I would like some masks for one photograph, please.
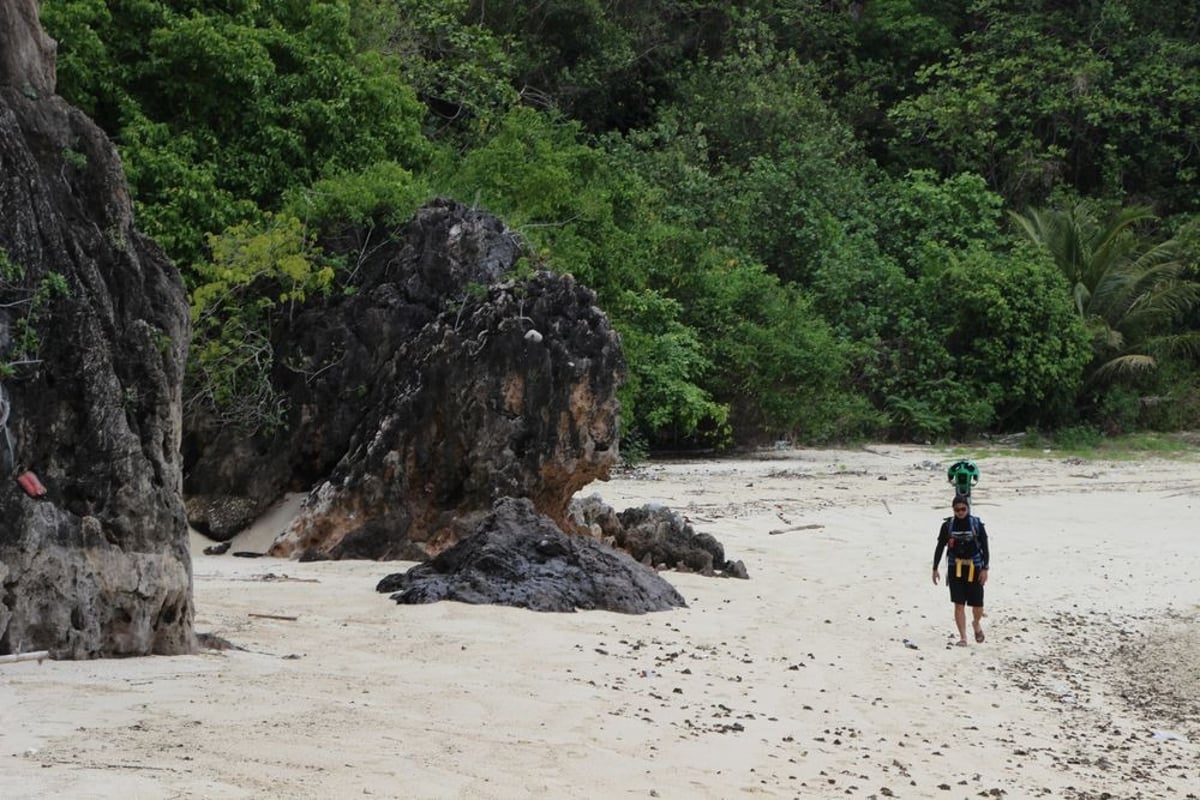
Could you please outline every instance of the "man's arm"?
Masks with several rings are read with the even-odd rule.
[[[933,560],[932,573],[933,584],[938,584],[940,576],[938,568],[944,551],[949,542],[949,523],[945,521],[940,529]]]
[[[979,528],[978,538],[980,551],[982,558],[982,564],[978,582],[982,585],[986,584],[990,563],[990,553],[986,529],[981,521]]]

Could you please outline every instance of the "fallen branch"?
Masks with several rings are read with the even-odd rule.
[[[320,583],[319,579],[296,578],[285,574],[266,573],[256,578],[257,580],[266,581],[282,581],[293,582]]]
[[[145,765],[141,764],[84,762],[59,759],[37,759],[43,766],[52,765],[72,766],[84,769],[113,769],[148,770],[170,772],[179,772],[179,768]]]
[[[210,574],[206,574],[201,577],[210,578],[218,578],[229,581],[236,582],[290,582],[321,583],[320,579],[312,578],[301,578],[291,577],[285,574],[266,573],[266,574],[244,577],[227,577],[222,575]]]
[[[35,660],[39,663],[50,658],[49,651],[33,651],[24,653],[0,656],[0,663],[10,663]]]
[[[776,529],[769,531],[769,535],[777,535],[802,530],[820,529],[825,526],[821,524],[814,523],[791,527],[783,529]]]
[[[252,612],[247,615],[252,617],[286,621],[297,621],[299,617],[295,616],[255,613]]]

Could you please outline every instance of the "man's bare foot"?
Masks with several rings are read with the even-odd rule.
[[[981,627],[975,627],[974,631],[975,639],[976,643],[983,643],[985,640],[985,636],[983,631]]]
[[[956,644],[956,646],[960,647],[964,647],[968,646],[968,643],[966,639],[960,639]]]

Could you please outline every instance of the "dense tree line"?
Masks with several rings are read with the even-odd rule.
[[[431,195],[448,195],[500,214],[530,245],[529,267],[567,270],[592,287],[622,335],[631,370],[622,398],[628,442],[649,446],[714,446],[786,436],[805,442],[872,436],[934,438],[1035,429],[1110,432],[1200,424],[1200,2],[1000,0],[541,0],[43,0],[43,24],[59,44],[59,92],[98,121],[119,145],[143,226],[180,264],[191,294],[196,330],[187,396],[246,426],[274,424],[280,417],[264,381],[271,318],[310,293],[336,291],[353,268],[319,249],[321,233],[349,224],[396,225]]]

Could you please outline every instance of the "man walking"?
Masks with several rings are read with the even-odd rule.
[[[981,623],[984,601],[984,586],[987,582],[990,554],[985,526],[979,518],[971,515],[967,498],[957,494],[952,501],[953,516],[944,521],[939,532],[933,563],[932,579],[935,586],[940,580],[939,565],[944,550],[947,555],[947,583],[954,608],[954,617],[959,636],[958,646],[967,647],[965,605],[972,608],[974,637],[977,644],[986,641]]]

